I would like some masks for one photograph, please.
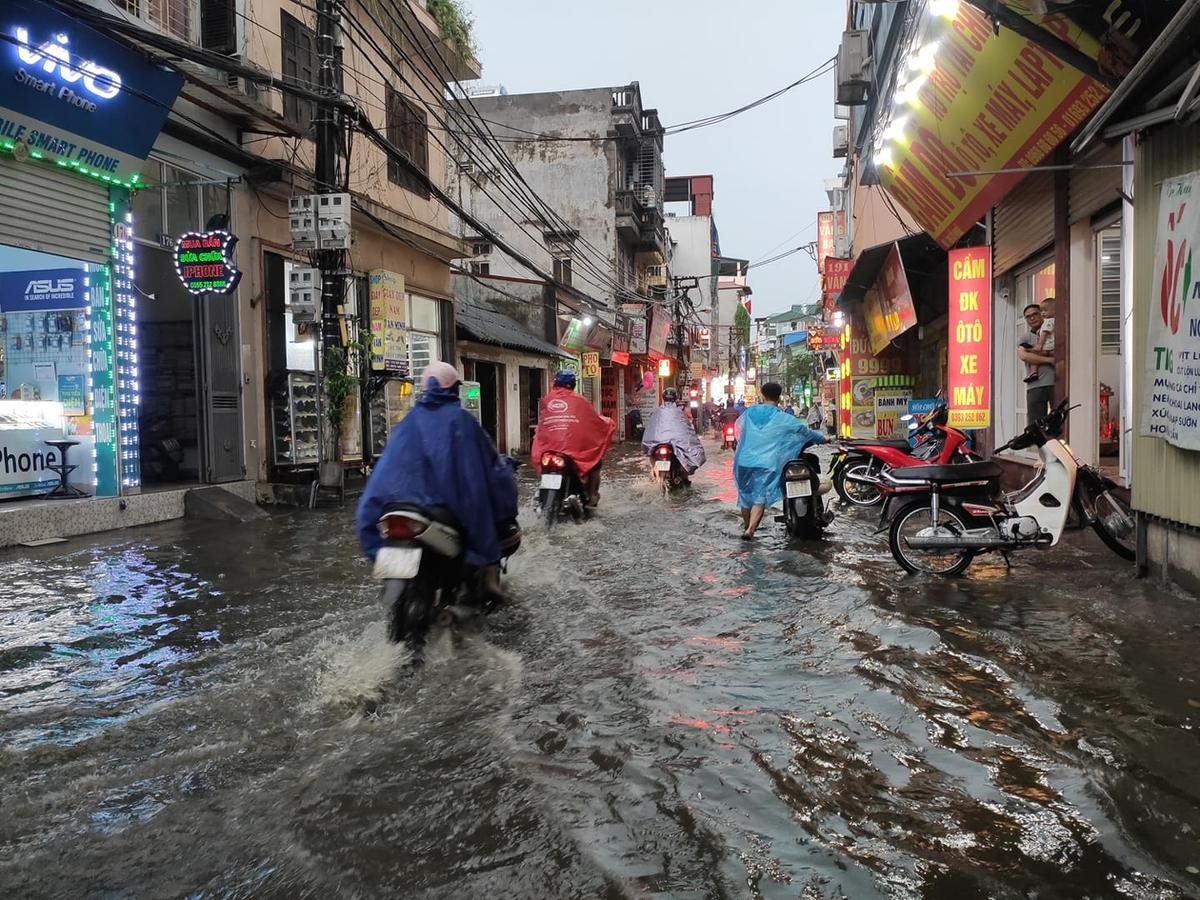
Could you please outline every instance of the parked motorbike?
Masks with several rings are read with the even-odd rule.
[[[690,484],[690,479],[685,469],[678,459],[673,445],[669,443],[659,443],[652,448],[651,455],[651,475],[661,486],[664,496]]]
[[[805,539],[818,539],[833,520],[833,514],[825,510],[820,479],[820,462],[815,454],[807,452],[811,442],[803,446],[797,457],[786,464],[781,477],[784,499],[782,516],[777,516],[776,520],[784,523],[787,532],[791,537]]]
[[[578,522],[585,520],[589,515],[586,503],[587,493],[575,463],[568,456],[555,452],[547,452],[541,456],[541,474],[538,505],[549,529],[561,518],[566,517]]]
[[[856,507],[871,507],[881,503],[883,495],[879,488],[879,480],[882,474],[892,469],[927,463],[941,465],[978,461],[979,457],[967,447],[968,438],[962,431],[948,426],[948,409],[944,402],[923,418],[913,417],[910,421],[915,424],[910,439],[878,440],[866,439],[860,440],[844,439],[838,443],[831,471],[834,487],[843,502]]]
[[[722,428],[722,450],[736,450],[737,446],[736,428],[733,423],[727,423]]]
[[[446,626],[465,622],[492,610],[485,598],[482,569],[465,564],[462,530],[448,510],[410,505],[397,505],[384,512],[378,524],[383,543],[376,556],[373,576],[383,582],[383,600],[388,611],[388,638],[393,643],[404,642],[419,656],[432,625]],[[498,526],[503,562],[520,549],[521,532],[515,518]]]
[[[1000,467],[991,461],[952,465],[927,465],[897,469],[880,475],[880,484],[888,496],[883,512],[883,521],[890,521],[889,546],[897,562],[910,573],[961,575],[979,552],[998,551],[1006,555],[1016,550],[1057,545],[1066,526],[1069,513],[1073,508],[1083,523],[1092,527],[1107,546],[1124,559],[1133,560],[1136,553],[1136,519],[1126,503],[1117,495],[1117,485],[1093,468],[1076,460],[1068,445],[1059,438],[1070,407],[1065,401],[1043,419],[1030,423],[1022,433],[997,450],[1037,448],[1041,463],[1029,483],[1008,494],[999,490]]]

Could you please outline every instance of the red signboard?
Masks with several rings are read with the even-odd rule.
[[[872,353],[877,354],[883,351],[895,338],[917,324],[916,312],[897,244],[893,243],[872,289],[867,292],[863,305],[864,316]]]
[[[948,377],[950,400],[949,425],[960,428],[987,428],[990,424],[990,380],[991,264],[989,247],[970,247],[949,251],[949,328]]]
[[[854,263],[853,259],[830,257],[825,259],[822,277],[822,290],[825,295],[831,294],[835,297],[843,291]]]
[[[818,212],[817,221],[817,263],[819,272],[824,274],[826,258],[834,256],[835,252],[835,228],[834,213],[830,211]]]

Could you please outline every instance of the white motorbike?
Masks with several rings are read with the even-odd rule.
[[[897,562],[908,572],[956,576],[966,570],[977,554],[990,551],[1008,552],[1057,545],[1064,531],[1073,508],[1083,525],[1090,525],[1109,548],[1125,559],[1133,560],[1136,554],[1136,518],[1118,492],[1118,486],[1091,467],[1078,461],[1066,443],[1059,439],[1069,408],[1066,400],[1044,419],[1030,423],[1023,433],[996,451],[1037,447],[1041,463],[1031,480],[1019,490],[1006,493],[999,490],[1000,467],[991,461],[949,465],[929,465],[895,469],[880,475],[880,486],[886,497],[881,521],[890,523],[888,544]]]

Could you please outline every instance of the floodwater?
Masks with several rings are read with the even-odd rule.
[[[183,522],[0,554],[0,895],[7,897],[913,897],[1190,897],[1200,895],[1200,604],[1139,582],[1091,536],[1078,534],[1053,552],[1014,558],[1014,569],[976,563],[962,580],[942,581],[903,577],[867,517],[843,515],[822,544],[790,544],[769,520],[754,543],[739,541],[727,455],[714,450],[691,495],[666,501],[649,488],[633,460],[612,463],[598,519],[547,534],[528,516],[526,540],[508,581],[515,601],[476,633],[436,637],[429,665],[413,676],[383,637],[383,614],[352,534],[351,509],[281,514],[254,526]]]

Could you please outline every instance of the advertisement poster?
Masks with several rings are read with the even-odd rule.
[[[876,388],[874,396],[875,410],[875,437],[882,439],[892,439],[907,437],[906,423],[900,420],[908,413],[908,406],[912,396],[912,390],[892,388]]]
[[[897,244],[893,243],[878,275],[874,287],[866,293],[863,305],[864,315],[872,353],[878,355],[897,337],[917,324],[916,312]]]
[[[402,275],[384,269],[375,269],[368,272],[369,309],[371,333],[371,368],[375,371],[384,371],[403,376],[408,374],[408,343],[407,339],[405,281]]]
[[[1200,171],[1163,182],[1156,236],[1155,262],[1151,280],[1154,295],[1151,300],[1147,338],[1145,391],[1142,401],[1141,435],[1161,438],[1181,449],[1200,450],[1200,303],[1195,298],[1196,284],[1200,279],[1200,266],[1193,266],[1193,249],[1200,241]]]
[[[949,333],[947,378],[949,389],[949,425],[963,429],[987,428],[990,424],[990,388],[991,366],[990,354],[991,292],[990,250],[986,247],[973,247],[953,250],[949,252],[948,325]]]
[[[86,412],[85,395],[85,374],[58,374],[57,381],[58,401],[62,404],[64,415],[71,417],[84,416]]]
[[[851,377],[850,382],[850,436],[858,438],[873,438],[877,436],[876,429],[875,379],[868,377]]]
[[[958,3],[952,22],[936,16],[927,17],[925,31],[913,45],[925,48],[897,88],[897,106],[906,106],[906,116],[894,119],[894,137],[884,142],[877,157],[877,171],[884,187],[940,245],[948,249],[1025,176],[1022,170],[1040,163],[1103,102],[1108,92],[1104,87],[1008,27],[995,30],[987,15],[971,3]],[[1096,41],[1076,25],[1060,20],[1065,29],[1054,32],[1095,59],[1099,49]],[[982,108],[980,98],[987,98],[987,110]],[[951,174],[961,172],[1002,174]]]

